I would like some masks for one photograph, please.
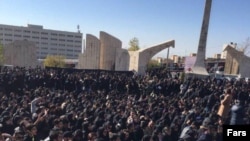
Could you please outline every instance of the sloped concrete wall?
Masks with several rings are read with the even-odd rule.
[[[38,64],[38,62],[36,54],[36,50],[37,50],[36,46],[34,42],[26,41],[28,40],[25,40],[21,41],[15,41],[9,44],[4,45],[4,63],[6,64],[23,67],[29,68],[27,67],[36,67]]]
[[[129,70],[129,65],[130,59],[129,54],[127,49],[116,49],[116,53],[115,66],[115,70],[118,71],[125,71]]]
[[[84,52],[84,53],[79,55],[79,59],[78,68],[81,69],[99,69],[100,63],[100,40],[96,37],[90,34],[86,34],[86,48]]]
[[[241,77],[250,77],[250,57],[244,56],[243,55],[241,62],[239,70],[239,75],[240,73]]]
[[[171,47],[175,47],[175,40],[171,40],[154,46],[152,46],[148,48],[141,49],[137,51],[131,51],[129,52],[130,56],[130,63],[129,70],[134,70],[139,74],[144,74],[146,70],[147,64],[152,57],[161,51],[167,48]]]
[[[129,64],[129,71],[138,71],[139,69],[139,58],[140,52],[138,51],[128,51],[130,59]]]
[[[107,70],[115,70],[116,52],[117,49],[121,49],[122,43],[120,40],[113,36],[109,34],[102,31],[100,33],[100,40],[101,44],[100,51],[100,69]]]
[[[239,68],[242,61],[244,55],[243,52],[240,52],[238,51],[234,48],[230,46],[228,46],[227,48],[226,46],[227,54],[225,62],[225,66],[224,73],[229,74],[239,74]]]
[[[225,47],[224,51],[227,51],[226,60],[225,59],[226,65],[225,63],[225,68],[224,72],[227,74],[238,74],[242,77],[250,77],[250,70],[249,72],[250,66],[250,57],[246,56],[242,51],[239,51],[234,48],[230,45],[229,45]]]

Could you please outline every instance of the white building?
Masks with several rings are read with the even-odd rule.
[[[82,52],[82,33],[79,32],[81,31],[76,32],[72,32],[62,31],[47,29],[43,29],[43,26],[38,25],[34,25],[28,24],[27,27],[22,26],[18,26],[6,25],[0,24],[0,42],[4,45],[11,43],[17,40],[27,40],[35,43],[37,50],[36,54],[37,58],[38,59],[42,59],[46,58],[47,55],[60,55],[64,56],[68,59],[78,59],[78,55]]]

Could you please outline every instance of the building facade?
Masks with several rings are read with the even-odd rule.
[[[34,25],[28,24],[27,27],[22,26],[18,26],[6,25],[0,24],[0,42],[4,45],[9,44],[15,41],[20,41],[25,40],[30,41],[35,43],[37,50],[36,48],[36,53],[37,59],[42,59],[46,58],[47,55],[59,55],[63,56],[68,59],[78,59],[78,55],[82,52],[82,33],[79,32],[81,31],[76,32],[60,31],[58,30],[44,29],[43,26],[38,25]]]

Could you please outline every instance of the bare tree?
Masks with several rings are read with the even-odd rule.
[[[248,37],[241,45],[240,44],[238,49],[241,51],[243,51],[246,56],[250,56],[250,37]]]

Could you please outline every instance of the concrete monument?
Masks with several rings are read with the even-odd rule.
[[[172,46],[173,47],[175,46],[175,42],[176,41],[172,40],[147,48],[141,49],[137,51],[129,51],[126,49],[122,49],[121,46],[122,44],[120,40],[113,36],[105,32],[101,31],[100,34],[100,39],[99,39],[92,35],[88,34],[86,36],[86,48],[84,52],[84,53],[79,55],[79,59],[78,68],[81,69],[99,69],[104,70],[127,71],[131,71],[131,70],[135,71],[139,74],[144,74],[146,69],[146,66],[149,61],[154,55],[163,50],[167,48]]]
[[[166,42],[165,42],[161,44],[156,45],[151,47],[141,49],[137,51],[129,51],[130,59],[130,60],[129,70],[134,70],[139,74],[144,74],[146,70],[147,63],[149,62],[152,57],[161,51],[167,48],[171,47],[175,47],[175,40],[171,40]]]
[[[86,49],[84,49],[84,53],[79,55],[79,62],[82,62],[78,64],[78,68],[85,69],[99,69],[100,67],[100,40],[96,37],[90,34],[86,34]]]
[[[101,31],[100,34],[100,43],[101,41],[100,48],[100,69],[107,70],[115,70],[115,69],[116,51],[120,49],[121,49],[122,43],[120,40],[113,36],[105,32]]]
[[[4,62],[5,64],[9,64],[14,66],[27,67],[25,68],[32,67],[36,67],[38,64],[36,53],[36,51],[37,49],[35,44],[36,43],[25,40],[19,41],[18,40],[8,44],[4,45]]]
[[[235,48],[231,45],[227,45],[224,50],[225,51],[227,52],[226,59],[225,63],[226,61],[224,72],[225,74],[240,75],[242,77],[250,77],[250,70],[249,72],[250,64],[250,57],[246,56],[243,51],[240,51]]]
[[[205,63],[206,49],[207,37],[209,25],[210,14],[212,2],[212,0],[206,0],[204,12],[202,25],[201,30],[199,42],[197,53],[197,55],[195,63],[192,69],[192,73],[196,75],[208,75],[208,73],[205,67]]]

